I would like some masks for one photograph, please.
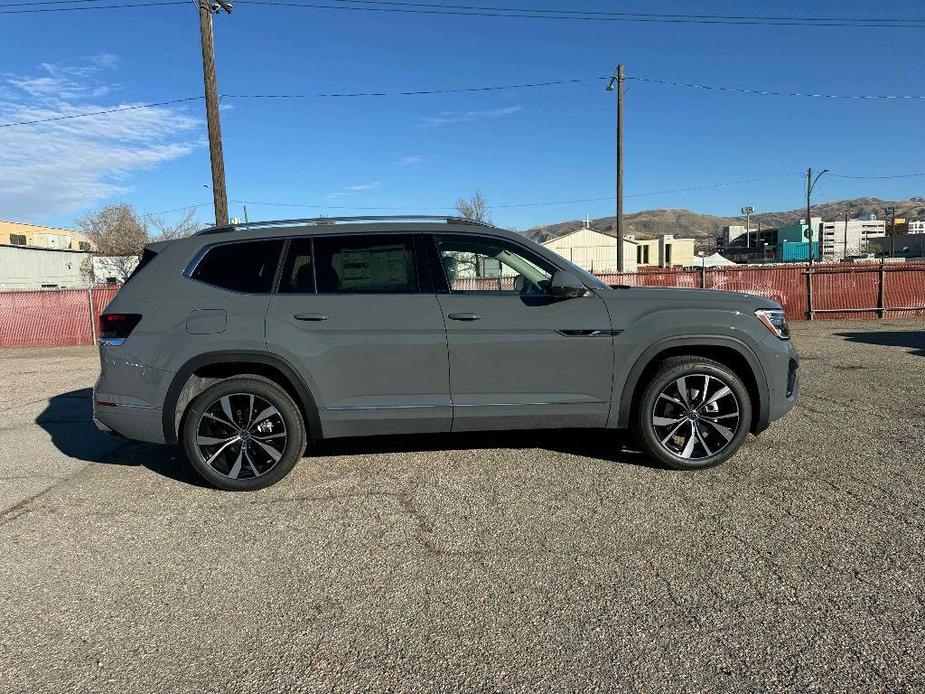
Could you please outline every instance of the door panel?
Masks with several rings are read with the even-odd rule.
[[[453,431],[499,428],[565,427],[605,427],[611,402],[613,338],[610,316],[602,299],[592,294],[569,300],[556,300],[544,294],[555,269],[546,260],[501,238],[466,236],[437,236],[433,273],[444,272],[448,291],[437,295],[445,318],[450,358],[450,387],[454,408]]]
[[[372,245],[366,249],[351,236],[351,248],[325,256],[325,249],[317,249],[319,286],[333,293],[322,294],[290,292],[287,282],[299,283],[298,277],[311,278],[305,259],[285,265],[279,293],[272,296],[266,322],[268,348],[286,354],[305,376],[317,401],[325,437],[449,430],[451,422],[446,337],[440,308],[434,293],[419,293],[396,259],[394,246]],[[375,276],[402,280],[379,294],[369,274],[364,274],[369,267]],[[351,287],[358,287],[363,293],[351,293]],[[390,293],[400,286],[403,293]]]
[[[602,300],[595,296],[550,303],[529,303],[517,296],[491,296],[446,294],[438,297],[445,314],[474,313],[482,317],[476,320],[446,320],[450,358],[450,386],[454,407],[453,431],[493,428],[605,426],[611,400],[612,344],[609,316]],[[602,331],[592,335],[563,335],[559,331]]]

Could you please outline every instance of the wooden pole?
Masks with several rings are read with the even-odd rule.
[[[617,241],[617,265],[620,272],[625,272],[624,255],[623,203],[623,131],[624,127],[623,116],[624,82],[624,67],[622,63],[617,66],[617,151],[616,213],[615,222]]]
[[[228,225],[228,207],[218,97],[217,81],[215,68],[214,45],[212,22],[212,14],[213,6],[211,0],[200,0],[199,7],[200,28],[206,109],[210,153],[215,220],[217,226]]]
[[[878,308],[877,313],[879,318],[883,318],[885,314],[885,263],[883,258],[881,258],[879,273],[878,294]]]
[[[808,267],[806,272],[807,282],[808,319],[810,321],[814,320],[814,312],[813,283],[812,278],[814,271],[812,267]]]

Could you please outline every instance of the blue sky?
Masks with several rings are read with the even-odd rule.
[[[842,94],[925,94],[925,30],[651,24],[410,15],[253,6],[243,1],[215,20],[220,92],[230,94],[353,92],[465,87],[605,76],[622,60],[629,75],[734,87]],[[612,213],[613,201],[522,207],[499,206],[612,196],[614,172],[614,99],[599,81],[568,86],[458,95],[340,99],[224,99],[222,113],[230,200],[247,201],[251,219],[359,212],[374,207],[437,211],[479,187],[492,205],[496,223],[516,227]],[[626,210],[662,207],[729,215],[748,203],[763,211],[801,206],[807,165],[849,175],[872,176],[925,172],[924,101],[859,101],[789,98],[709,92],[629,81],[626,99]],[[107,202],[129,201],[141,211],[158,212],[212,200],[202,101],[44,125],[0,129],[0,218],[64,225]],[[191,5],[111,11],[0,15],[0,122],[202,95],[197,15]],[[925,10],[907,2],[682,2],[543,1],[496,0],[473,4],[601,10],[802,16],[925,17]],[[819,182],[817,201],[868,195],[892,199],[925,194],[925,179],[857,180],[826,177]],[[650,196],[652,192],[765,177],[770,180]],[[212,209],[204,204],[197,216],[208,222]],[[242,216],[241,203],[231,203],[231,216]]]

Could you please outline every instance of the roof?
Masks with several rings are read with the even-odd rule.
[[[66,232],[72,234],[79,234],[80,232],[70,229],[49,226],[11,220],[0,219],[0,227],[7,224],[17,226],[29,227],[38,231],[55,232]]]
[[[582,231],[590,231],[597,234],[611,238],[616,242],[617,238],[615,235],[600,230],[596,230],[589,227],[580,227],[566,233],[543,242],[542,245],[547,245],[568,237]],[[624,243],[630,243],[635,245],[639,244],[635,239],[624,236]]]
[[[358,230],[364,225],[372,223],[385,224],[395,224],[405,222],[443,223],[448,224],[476,226],[490,228],[495,228],[490,224],[484,223],[461,217],[425,215],[394,215],[392,216],[369,216],[327,217],[271,220],[255,222],[238,223],[211,227],[201,230],[196,234],[211,234],[238,231],[282,229],[296,229],[300,230],[306,227],[312,227],[337,226],[339,232]]]

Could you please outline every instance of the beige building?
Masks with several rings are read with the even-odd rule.
[[[92,244],[85,236],[73,230],[49,227],[17,222],[0,220],[0,245],[23,246],[48,249],[82,251],[92,251]]]
[[[691,266],[694,262],[694,251],[695,239],[676,238],[672,235],[665,235],[650,239],[633,239],[636,244],[636,267],[656,267],[665,268]]]
[[[585,270],[598,273],[615,272],[617,267],[617,241],[614,236],[593,230],[588,225],[542,244],[547,248],[557,253]],[[625,272],[636,272],[637,242],[631,237],[624,237],[624,262]]]

